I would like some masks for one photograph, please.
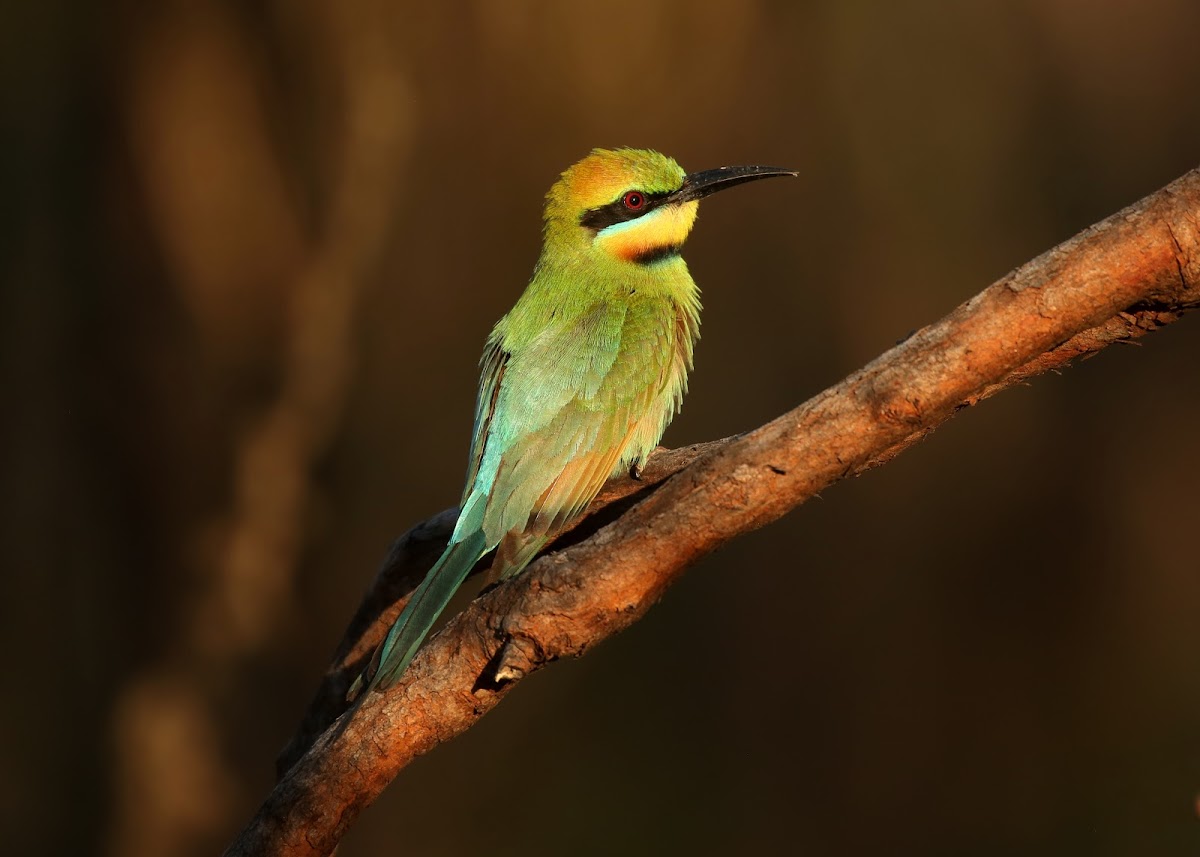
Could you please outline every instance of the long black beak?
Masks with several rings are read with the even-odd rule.
[[[795,177],[799,175],[797,171],[768,166],[726,166],[686,175],[682,186],[664,201],[670,203],[678,203],[701,199],[713,193],[744,183],[772,177]]]

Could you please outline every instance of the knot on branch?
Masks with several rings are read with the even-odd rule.
[[[481,681],[489,681],[498,687],[511,682],[519,681],[543,663],[546,659],[540,645],[533,639],[521,634],[508,634],[503,643],[492,658],[484,672]]]

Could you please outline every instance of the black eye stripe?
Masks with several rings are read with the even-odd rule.
[[[595,232],[602,230],[608,226],[638,218],[653,210],[672,194],[669,192],[651,193],[639,190],[644,200],[643,206],[635,211],[628,210],[624,202],[626,194],[637,188],[624,191],[612,202],[603,206],[585,211],[580,218],[581,225]]]

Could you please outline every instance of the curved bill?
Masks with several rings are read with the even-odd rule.
[[[727,166],[686,175],[682,186],[665,200],[671,203],[677,203],[700,199],[718,191],[748,182],[771,177],[795,177],[800,174],[796,171],[770,166]]]

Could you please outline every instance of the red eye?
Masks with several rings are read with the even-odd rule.
[[[645,197],[640,191],[628,191],[623,198],[623,203],[626,208],[631,211],[641,211],[645,206]]]

